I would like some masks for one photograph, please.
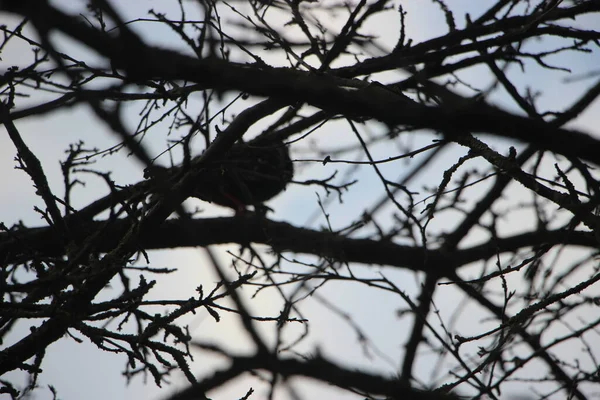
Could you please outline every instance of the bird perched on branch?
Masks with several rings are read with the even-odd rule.
[[[237,143],[221,157],[203,165],[198,177],[190,191],[190,196],[206,201],[233,208],[239,212],[243,211],[247,205],[258,205],[274,197],[284,190],[293,177],[294,170],[287,145],[280,141],[261,141],[263,142]],[[161,167],[152,167],[146,171],[146,178],[165,177],[165,172],[169,178],[179,175],[182,171],[182,167],[167,168]]]

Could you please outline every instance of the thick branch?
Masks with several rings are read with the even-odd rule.
[[[281,358],[257,355],[250,357],[232,357],[232,364],[227,370],[219,371],[212,376],[196,384],[192,385],[173,396],[168,400],[184,400],[202,398],[205,392],[221,386],[225,383],[240,376],[247,371],[266,370],[280,375],[287,378],[297,376],[311,378],[334,385],[347,390],[352,389],[364,393],[385,395],[389,398],[409,400],[447,400],[456,398],[441,392],[428,392],[415,389],[403,383],[398,379],[391,377],[387,378],[364,371],[344,368],[319,357],[303,360],[288,358]]]
[[[351,118],[364,119],[376,119],[391,126],[404,125],[420,128],[432,129],[450,134],[457,131],[482,132],[515,139],[567,156],[578,157],[600,165],[600,141],[585,133],[554,127],[542,121],[515,115],[490,106],[474,104],[468,107],[435,107],[421,105],[381,85],[292,69],[234,63],[219,59],[198,59],[172,51],[143,45],[140,41],[129,41],[120,37],[113,38],[85,23],[77,17],[67,15],[49,6],[41,6],[37,0],[5,3],[4,7],[32,18],[35,23],[46,29],[55,28],[80,41],[111,60],[119,68],[126,72],[128,79],[139,82],[152,79],[181,80],[195,82],[206,88],[241,91],[255,95],[276,98],[291,104],[305,102],[333,114],[339,113]],[[53,26],[46,26],[52,20]]]
[[[542,245],[567,244],[595,248],[597,244],[592,233],[561,230],[542,232],[533,232],[497,239],[464,249],[447,252],[439,250],[426,250],[420,247],[407,246],[377,239],[355,239],[328,232],[295,227],[287,223],[274,221],[249,214],[244,216],[200,219],[185,221],[177,219],[167,220],[154,230],[141,233],[138,245],[140,249],[148,250],[184,247],[196,247],[217,244],[237,243],[241,244],[256,243],[268,245],[278,252],[286,251],[314,255],[339,261],[392,266],[447,276],[450,271],[476,261],[488,259],[499,253],[516,251],[522,248]],[[0,260],[6,263],[34,254],[49,256],[62,255],[65,249],[50,228],[33,228],[25,230],[0,234]],[[102,235],[94,245],[98,252],[111,250],[120,242],[129,225],[127,220],[117,220],[108,224],[102,221],[70,226],[74,233],[82,237],[101,231]]]

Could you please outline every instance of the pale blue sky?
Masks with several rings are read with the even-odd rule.
[[[139,398],[162,399],[178,386],[186,383],[181,375],[174,374],[172,386],[157,390],[153,383],[136,379],[127,387],[120,373],[126,360],[122,357],[104,353],[87,342],[79,345],[66,338],[49,347],[40,384],[54,384],[62,400],[85,398],[89,400]],[[57,160],[65,157],[64,151],[69,144],[84,138],[88,147],[105,148],[116,143],[116,139],[85,105],[67,111],[16,122],[26,142],[40,159],[53,189],[62,195],[62,178]],[[409,318],[397,319],[394,312],[407,307],[400,298],[355,284],[329,283],[319,293],[345,312],[349,313],[381,351],[397,363],[401,358],[407,333],[411,326]],[[363,354],[354,332],[337,316],[324,309],[318,299],[304,301],[302,310],[312,323],[311,337],[299,346],[301,351],[314,352],[317,348],[324,354],[346,365],[359,368],[371,368],[393,374],[395,366],[376,354],[370,359]],[[201,250],[185,250],[151,252],[153,266],[176,267],[180,270],[171,277],[161,277],[152,297],[189,298],[200,283],[208,291],[217,281]],[[0,134],[0,165],[3,187],[11,189],[0,198],[0,220],[10,225],[20,220],[30,226],[41,225],[41,220],[32,208],[43,204],[34,194],[29,178],[21,171],[13,170],[15,151],[5,134]],[[531,64],[524,73],[515,69],[508,72],[522,90],[526,85],[543,89],[547,94],[541,105],[568,105],[589,82],[564,83],[557,74],[550,75]],[[370,205],[381,195],[381,185],[369,166],[359,168],[360,185],[345,196],[343,205],[334,201],[328,210],[334,229],[346,226],[355,215],[352,211]],[[204,311],[190,318],[195,337],[220,341],[229,348],[244,352],[249,343],[238,322],[232,315],[217,323]],[[317,210],[315,190],[292,187],[270,204],[277,210],[274,218],[301,225]],[[403,2],[409,13],[407,19],[410,36],[418,40],[444,34],[444,19],[436,6],[417,0]],[[113,177],[120,184],[142,180],[142,166],[132,158],[118,154],[98,161],[97,167],[109,166],[115,170]],[[414,274],[388,268],[354,265],[352,270],[365,276],[376,276],[380,271],[415,299],[419,282]],[[439,160],[437,166],[423,173],[410,189],[420,192],[423,185],[437,186],[443,173],[465,150],[456,146]],[[382,46],[392,48],[398,36],[398,18],[392,11],[366,30],[380,34]],[[314,135],[323,146],[332,146],[343,142],[354,143],[355,137],[342,123],[321,130]],[[173,33],[157,24],[139,24],[133,26],[150,43],[173,46]],[[136,1],[118,3],[128,19],[144,16],[144,12],[153,7],[158,11],[173,12],[164,1]],[[320,385],[299,386],[306,398],[355,399],[359,397]],[[482,316],[477,307],[471,306],[456,324],[462,334],[475,333],[483,327]],[[277,315],[281,308],[275,296],[265,292],[251,302],[255,315]],[[91,178],[84,189],[78,191],[75,204],[84,206],[107,190],[101,179]],[[450,285],[440,289],[436,301],[443,319],[448,317],[460,299]],[[249,382],[240,380],[210,396],[215,400],[240,398],[245,394]],[[556,62],[565,62],[580,72],[592,70],[599,63],[598,53]],[[596,101],[595,112],[589,111],[578,120],[578,126],[600,135],[597,129],[599,107]],[[32,54],[12,49],[4,51],[2,64],[26,63]],[[479,68],[464,73],[464,78],[484,88],[490,77],[487,71]],[[329,176],[336,164],[324,166],[318,164],[295,179]],[[199,353],[193,368],[199,373],[208,373],[212,364],[222,362]],[[473,7],[491,2],[454,1],[451,7],[469,7],[470,15],[477,16]],[[431,366],[429,357],[417,364],[419,378],[427,379]],[[441,216],[433,221],[431,229],[439,229],[455,220]],[[392,176],[399,176],[405,167],[399,163],[383,168]],[[493,139],[493,147],[505,154],[512,143]],[[493,99],[507,108],[514,108],[501,92]],[[376,156],[382,158],[398,150],[380,146]],[[128,113],[130,127],[136,126],[137,113],[134,106]],[[158,151],[165,145],[165,137],[158,137],[153,144],[153,150]],[[260,326],[266,335],[274,334],[275,324]],[[517,228],[513,220],[500,227],[507,232]],[[264,387],[256,386],[255,399],[264,398]],[[286,66],[286,61],[269,58],[273,65]],[[84,2],[56,1],[57,4],[73,6]],[[477,242],[482,240],[475,231],[467,242]],[[424,136],[412,140],[428,143],[433,136]],[[39,391],[37,399],[50,398],[49,392]],[[514,196],[525,193],[516,186],[510,193]],[[316,229],[325,223],[322,217],[313,224]],[[484,186],[471,189],[474,194],[485,191]],[[224,248],[220,248],[225,263],[227,259]],[[289,326],[290,337],[297,328]],[[459,27],[465,19],[456,17]],[[336,21],[324,21],[331,27]],[[526,228],[526,216],[520,222]],[[29,101],[35,103],[41,100],[37,97]],[[26,322],[19,329],[28,329]]]

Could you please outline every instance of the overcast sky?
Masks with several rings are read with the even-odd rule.
[[[311,335],[297,349],[308,353],[318,351],[345,365],[394,373],[400,364],[407,333],[411,326],[410,318],[398,319],[395,312],[407,306],[395,295],[387,294],[355,284],[331,282],[318,293],[350,316],[376,346],[367,355],[358,343],[356,334],[343,319],[324,308],[322,299],[312,297],[303,303],[302,310],[311,321]],[[51,383],[56,387],[61,399],[161,399],[186,382],[180,374],[173,374],[173,385],[159,389],[150,380],[135,379],[127,385],[121,374],[125,361],[123,357],[102,352],[86,340],[81,344],[65,337],[48,348],[39,386]],[[67,110],[15,122],[27,144],[40,159],[53,189],[60,195],[63,191],[59,160],[64,160],[68,145],[83,139],[88,147],[108,148],[118,141],[85,105]],[[158,277],[159,283],[151,294],[152,298],[189,298],[200,283],[209,291],[217,281],[200,248],[150,252],[151,261],[154,267],[178,267],[178,272],[168,277]],[[0,178],[6,191],[0,198],[0,220],[9,226],[20,220],[29,227],[44,224],[32,207],[43,205],[34,194],[31,182],[24,172],[14,169],[15,148],[0,126]],[[526,71],[511,70],[509,74],[521,88],[526,84],[545,90],[541,106],[559,102],[567,106],[589,82],[567,83],[532,64]],[[236,318],[228,316],[217,324],[205,311],[188,318],[193,336],[202,340],[214,340],[242,353],[250,352],[248,341]],[[342,205],[333,200],[328,210],[334,229],[345,227],[354,217],[356,208],[375,203],[383,191],[371,168],[365,166],[357,171],[363,186],[347,195]],[[272,218],[303,226],[318,210],[315,191],[293,186],[270,204],[276,211]],[[444,34],[446,25],[440,9],[419,0],[405,2],[409,36],[418,41]],[[115,171],[113,178],[120,184],[142,180],[142,166],[132,158],[118,154],[98,161],[96,167],[109,166]],[[421,277],[405,271],[359,265],[352,267],[355,273],[375,276],[380,272],[403,288],[414,299],[417,295]],[[393,12],[366,27],[366,31],[380,35],[380,45],[390,50],[398,38],[398,18]],[[177,8],[168,8],[172,1],[135,1],[117,2],[126,19],[143,18],[150,7],[164,13],[177,12]],[[417,191],[424,185],[437,186],[444,170],[466,151],[456,146],[439,161],[439,166],[423,173],[411,188]],[[156,24],[137,23],[132,26],[150,43],[179,48],[171,31]],[[319,144],[325,147],[355,140],[340,123],[318,132]],[[482,330],[482,316],[474,305],[467,308],[455,324],[463,335]],[[251,305],[256,315],[279,315],[280,305],[273,293],[265,292],[253,299]],[[302,387],[305,398],[354,399],[358,397],[325,386],[312,384]],[[440,290],[436,300],[442,318],[448,318],[461,299],[450,285]],[[78,206],[84,206],[107,191],[101,180],[90,178],[86,187],[78,191],[75,201]],[[16,64],[24,65],[33,57],[27,47],[5,49],[0,68]],[[240,380],[210,396],[215,400],[240,398],[246,393],[249,382]],[[579,127],[598,134],[600,109],[597,101],[594,110],[586,112],[577,122]],[[569,66],[580,73],[600,64],[598,55],[582,55],[568,60]],[[296,179],[324,177],[332,173],[336,165],[316,165],[300,171]],[[199,353],[192,368],[200,375],[209,372],[218,360]],[[468,6],[471,16],[479,15],[475,7],[490,2],[452,1],[453,10],[460,16],[459,8]],[[484,69],[469,71],[470,82],[484,86],[492,80]],[[417,376],[428,381],[432,358],[425,356],[417,365]],[[56,38],[65,48],[90,59],[94,57],[72,41]],[[231,215],[230,211],[192,201],[189,206],[200,206],[210,209],[209,215]],[[84,2],[62,0],[54,2],[75,11],[75,4],[83,8]],[[137,107],[132,105],[128,112],[130,128],[137,124]],[[494,147],[505,154],[512,143],[495,139]],[[291,339],[302,332],[302,326],[287,326],[286,331]],[[157,153],[166,145],[163,137],[152,142],[152,150]],[[509,109],[515,109],[507,99],[498,94],[493,100]],[[30,327],[22,322],[11,337],[15,340]],[[273,337],[274,324],[259,324],[265,335]],[[378,148],[378,155],[382,157],[398,149]],[[38,399],[52,398],[48,390],[36,393]],[[256,399],[264,398],[264,387],[256,386]],[[319,228],[325,221],[321,218],[312,219],[312,227]],[[223,261],[227,262],[226,245],[219,248]],[[403,175],[402,164],[388,167],[397,169],[397,176]],[[29,100],[26,104],[36,104],[44,100],[38,97]],[[443,219],[433,221],[439,228],[448,222]],[[13,27],[19,20],[13,19],[2,22]],[[285,66],[285,61],[270,60],[271,64]],[[434,136],[424,136],[413,140],[430,141]],[[518,229],[512,220],[505,229]],[[478,242],[476,233],[467,242]],[[339,21],[326,21],[331,27]],[[473,195],[486,189],[473,189]],[[380,78],[394,80],[389,74]],[[303,154],[294,154],[294,158],[302,158]],[[519,222],[527,227],[525,219]]]

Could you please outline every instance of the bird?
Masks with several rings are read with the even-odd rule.
[[[231,208],[241,213],[250,205],[256,207],[276,196],[285,189],[293,178],[294,168],[289,152],[289,147],[279,140],[266,141],[238,142],[233,146],[221,157],[210,162],[203,164],[193,185],[189,191],[189,196],[212,203]],[[183,170],[182,166],[170,168],[154,166],[146,170],[145,177],[150,178],[177,177]],[[193,159],[190,165],[195,164]]]

